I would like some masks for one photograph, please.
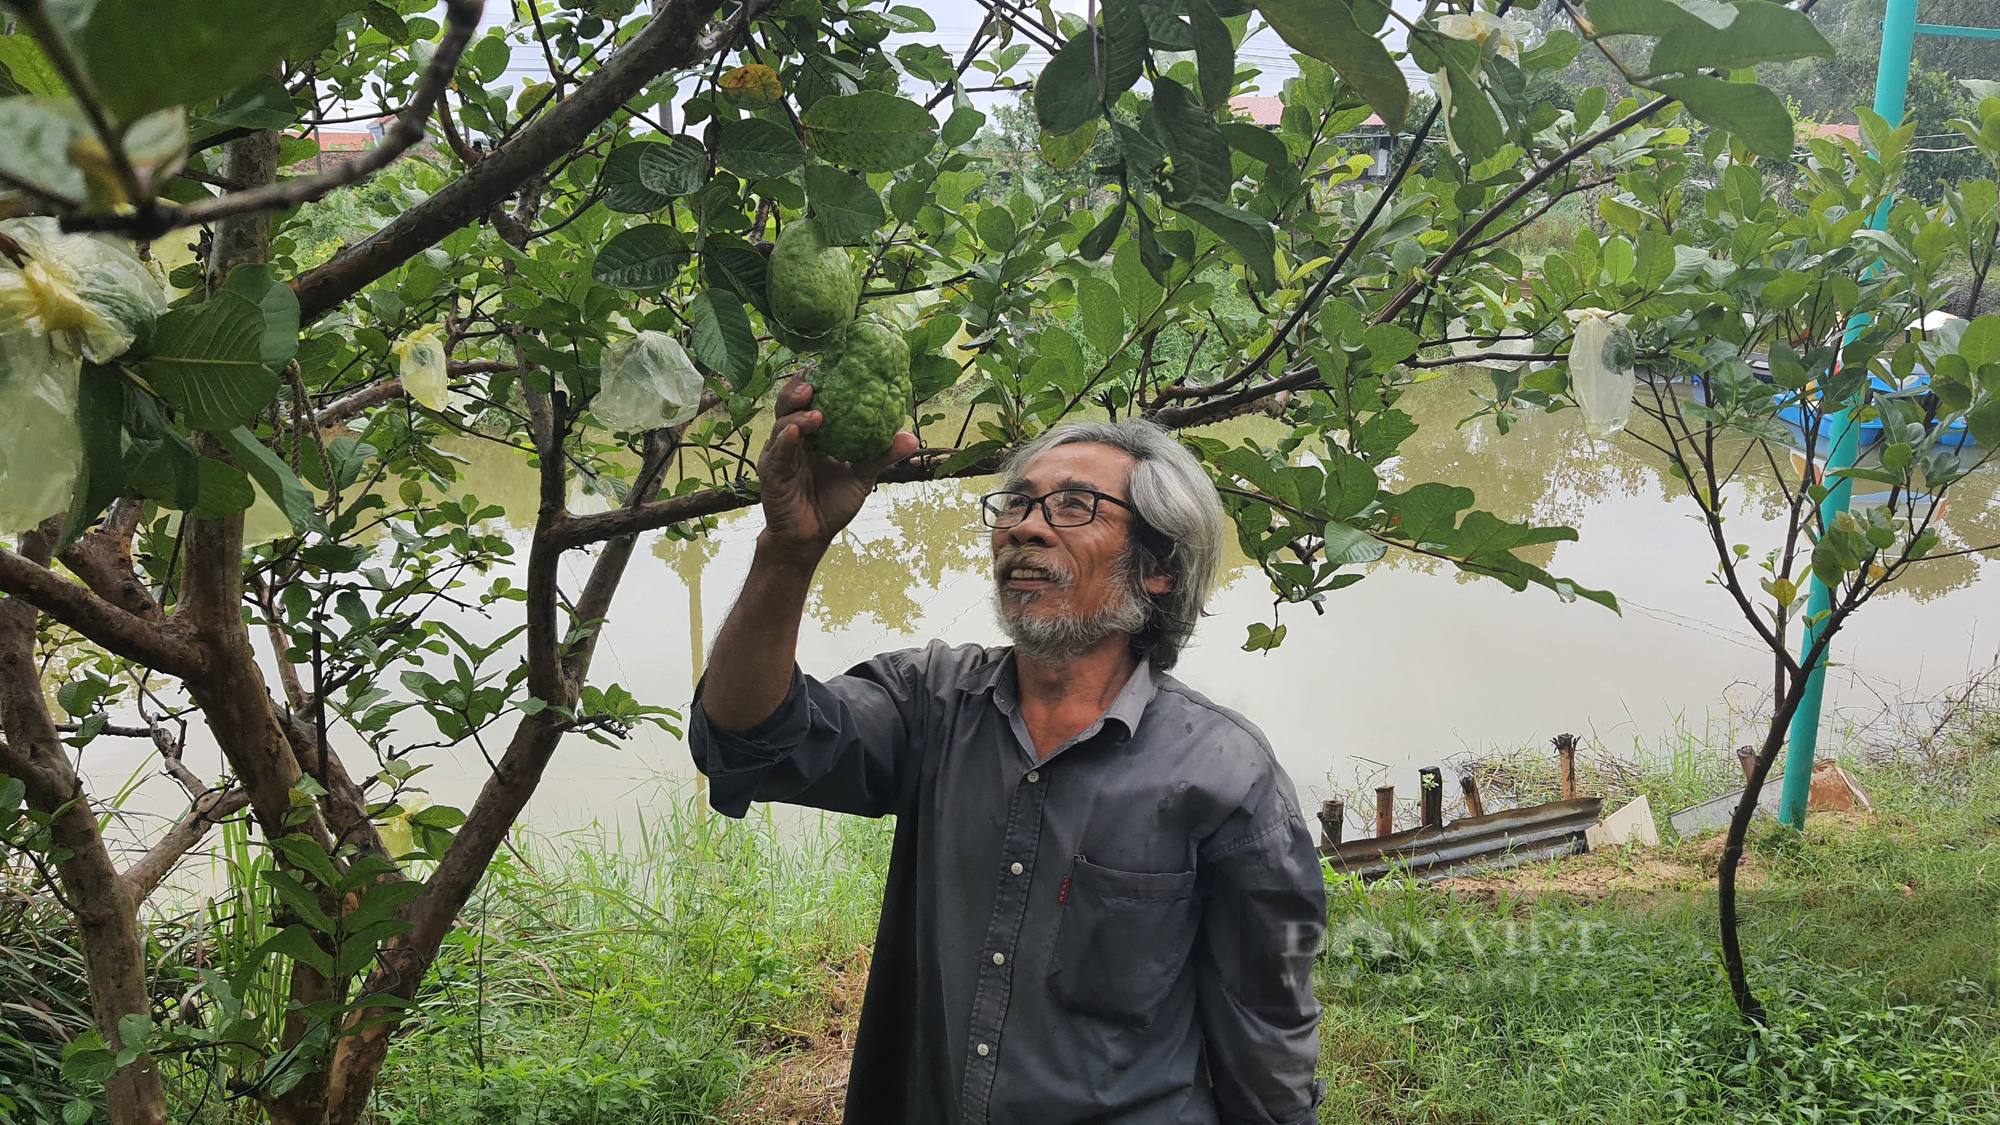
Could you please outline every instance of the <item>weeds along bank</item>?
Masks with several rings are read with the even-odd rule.
[[[1328,1121],[1987,1122],[2000,1119],[2000,764],[1987,721],[1933,754],[1859,767],[1879,810],[1872,819],[1814,819],[1804,846],[1758,835],[1746,880],[1745,926],[1774,1022],[1754,1038],[1736,1016],[1713,954],[1713,837],[1642,853],[1604,853],[1441,889],[1330,883],[1331,920],[1320,972]],[[559,1125],[785,1119],[809,1073],[824,1107],[839,1104],[826,1079],[844,1071],[840,1031],[854,1012],[829,1009],[871,939],[890,826],[843,818],[732,822],[663,798],[658,815],[632,829],[517,836],[470,904],[470,923],[443,948],[419,1016],[374,1098],[374,1120],[387,1123],[532,1122]],[[88,1024],[74,950],[18,893],[0,908],[0,1086],[17,1121],[62,1119],[61,1041]],[[226,901],[155,925],[156,1003],[170,1005],[231,942],[251,941]],[[179,1120],[249,1119],[192,1056],[169,1066]],[[1640,768],[1633,790],[1668,794],[1697,784],[1707,765],[1688,748],[1650,763],[1602,764],[1608,774]],[[254,876],[255,852],[227,857]]]

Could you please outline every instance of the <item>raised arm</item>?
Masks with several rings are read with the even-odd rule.
[[[700,705],[712,727],[733,732],[751,729],[775,713],[792,686],[800,622],[814,571],[836,535],[854,519],[884,469],[914,452],[918,444],[913,434],[897,433],[891,452],[874,461],[853,466],[818,455],[807,440],[818,428],[823,416],[810,408],[812,387],[795,379],[779,392],[775,425],[758,463],[766,528],[760,533],[746,583],[717,637],[708,662]]]

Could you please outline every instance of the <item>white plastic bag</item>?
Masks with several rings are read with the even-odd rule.
[[[76,417],[80,358],[56,356],[49,339],[17,331],[0,333],[0,535],[22,532],[67,509],[82,460],[82,444]]]
[[[1636,387],[1636,345],[1628,324],[1629,316],[1592,308],[1569,311],[1568,316],[1576,326],[1570,356],[1570,377],[1573,394],[1582,411],[1586,429],[1593,437],[1608,437],[1622,430],[1630,419]]]
[[[21,532],[68,508],[82,460],[81,438],[76,417],[79,373],[83,359],[106,363],[129,349],[167,304],[166,290],[126,243],[110,238],[62,234],[55,218],[35,217],[0,221],[0,231],[13,245],[0,258],[0,534]]]
[[[411,331],[390,349],[398,365],[398,374],[405,392],[422,406],[432,410],[443,410],[446,406],[448,377],[441,325],[431,325]]]
[[[685,423],[697,413],[703,389],[703,379],[675,338],[661,332],[649,330],[606,346],[602,354],[600,388],[591,405],[591,411],[606,428],[615,431],[638,432]]]
[[[54,218],[34,217],[0,221],[0,231],[22,249],[27,259],[21,265],[0,254],[0,331],[46,339],[58,358],[81,356],[95,362],[108,362],[127,350],[167,305],[166,289],[125,242],[103,237],[63,234]]]

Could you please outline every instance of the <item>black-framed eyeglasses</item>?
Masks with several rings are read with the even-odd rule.
[[[1089,488],[1058,488],[1040,497],[1013,491],[999,491],[982,496],[980,504],[983,522],[990,528],[1001,530],[1012,528],[1023,522],[1037,505],[1041,506],[1045,520],[1053,527],[1075,527],[1089,524],[1096,518],[1099,502],[1108,502],[1132,512],[1132,505],[1118,498]]]

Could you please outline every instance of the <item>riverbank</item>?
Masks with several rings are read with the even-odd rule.
[[[1988,1122],[2000,1117],[2000,1010],[2000,724],[1985,720],[1947,778],[1910,760],[1856,765],[1876,812],[1816,815],[1799,841],[1767,826],[1754,835],[1744,878],[1744,932],[1752,979],[1772,1011],[1771,1027],[1753,1035],[1738,1023],[1714,955],[1714,835],[1643,851],[1614,850],[1440,888],[1332,883],[1330,928],[1317,982],[1326,1010],[1322,1069],[1329,1091],[1324,1122],[1461,1122],[1567,1120],[1644,1123],[1729,1121]],[[436,993],[396,1061],[379,1103],[381,1121],[836,1122],[886,846],[886,825],[832,819],[803,833],[682,812],[630,837],[532,839],[474,903],[474,923],[448,948]]]

